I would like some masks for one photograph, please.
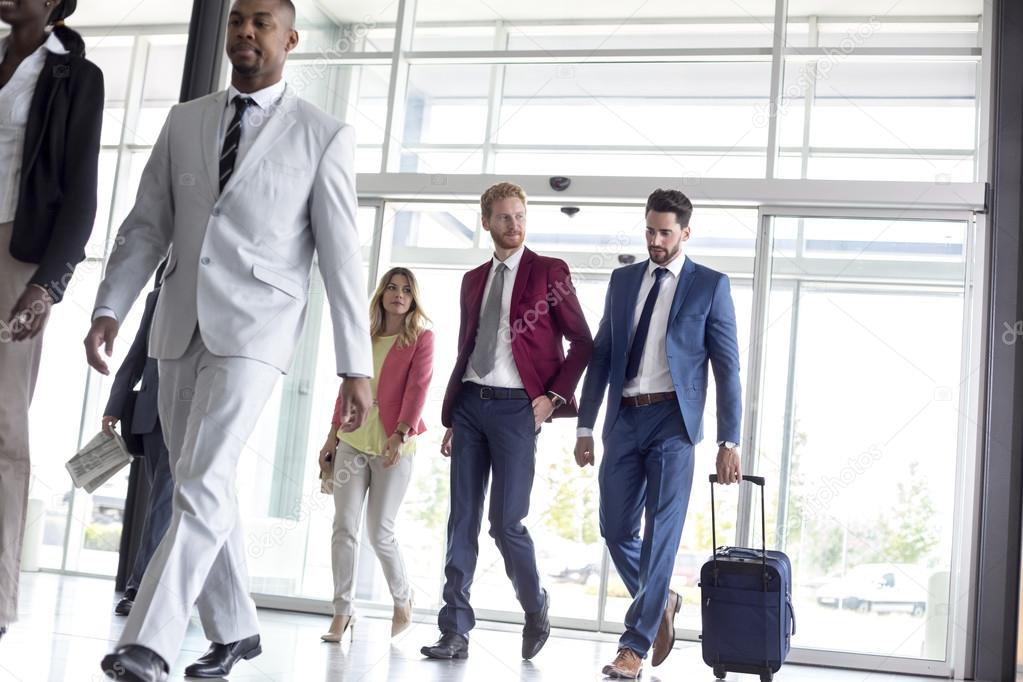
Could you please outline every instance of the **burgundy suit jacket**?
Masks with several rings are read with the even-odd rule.
[[[396,345],[392,346],[383,363],[378,381],[376,398],[380,417],[386,434],[393,434],[400,422],[410,425],[410,435],[421,434],[427,429],[422,417],[433,370],[434,336],[431,330],[423,330],[413,345],[401,348]],[[333,421],[335,428],[341,425],[341,398],[339,393],[335,406]]]
[[[513,357],[525,389],[531,400],[552,391],[569,401],[554,412],[553,417],[576,417],[577,409],[574,392],[591,356],[593,348],[592,336],[575,292],[568,266],[564,261],[539,255],[526,248],[518,267],[513,287],[510,311]],[[493,263],[493,259],[464,275],[461,290],[461,310],[457,360],[446,390],[442,410],[442,422],[445,427],[451,427],[453,409],[469,359],[474,349],[486,283]],[[563,342],[567,338],[569,349],[566,356]]]

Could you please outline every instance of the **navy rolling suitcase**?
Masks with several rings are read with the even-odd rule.
[[[759,674],[761,681],[770,681],[786,659],[791,645],[791,636],[795,634],[795,619],[791,596],[792,574],[790,559],[781,551],[766,551],[766,534],[764,492],[764,477],[743,475],[742,479],[761,487],[762,550],[737,547],[717,547],[716,538],[713,489],[718,477],[711,474],[712,540],[715,549],[712,558],[703,565],[700,576],[702,625],[702,652],[705,663],[712,667],[716,678],[723,679],[727,672]]]

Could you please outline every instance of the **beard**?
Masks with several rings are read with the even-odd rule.
[[[237,64],[233,62],[232,63],[233,70],[238,74],[244,77],[251,77],[257,75],[260,71],[260,65],[258,61],[248,64]]]
[[[524,240],[524,235],[521,233],[514,235],[509,235],[492,233],[492,238],[494,243],[498,248],[507,249],[514,249],[521,245]]]
[[[648,246],[648,253],[652,261],[659,266],[673,261],[681,252],[682,248],[682,241],[680,240],[673,249],[669,250],[654,249]]]

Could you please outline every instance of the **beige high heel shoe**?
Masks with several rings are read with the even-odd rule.
[[[337,643],[341,642],[346,632],[350,632],[350,642],[354,642],[354,632],[355,616],[349,616],[342,615],[335,616],[327,633],[321,635],[321,641]]]
[[[393,612],[391,634],[392,638],[404,631],[411,625],[412,609],[413,600],[411,594],[407,604],[400,606],[395,606]]]

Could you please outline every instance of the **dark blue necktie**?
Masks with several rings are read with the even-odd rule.
[[[235,112],[224,138],[219,166],[220,176],[219,185],[221,193],[234,172],[242,130],[243,115],[247,108],[255,103],[253,99],[237,95],[232,101],[235,108]]]
[[[663,267],[659,267],[654,271],[655,282],[647,296],[633,340],[630,350],[626,373],[626,381],[630,381],[638,375],[640,363],[648,334],[653,310],[658,296],[662,281],[669,271]]]

